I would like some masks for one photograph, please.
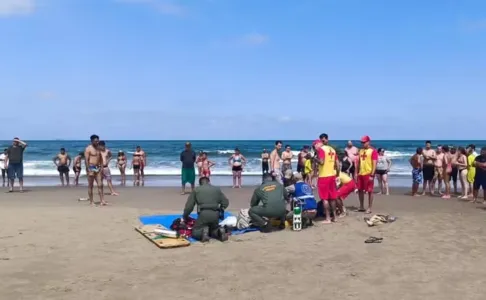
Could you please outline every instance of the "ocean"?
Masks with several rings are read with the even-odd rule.
[[[185,141],[133,141],[107,140],[106,144],[115,157],[119,150],[123,150],[128,156],[130,162],[136,146],[140,145],[147,155],[147,165],[145,169],[148,185],[179,186],[180,165],[179,156],[184,147]],[[231,185],[231,170],[228,164],[228,159],[237,146],[248,161],[243,174],[246,178],[246,182],[257,183],[261,174],[261,153],[264,148],[271,150],[274,146],[274,141],[245,141],[241,140],[215,141],[192,141],[193,149],[197,152],[201,150],[207,152],[210,160],[216,163],[211,171],[221,185]],[[28,147],[24,154],[24,176],[31,178],[26,181],[26,185],[54,185],[58,183],[58,173],[52,160],[62,146],[73,157],[84,150],[89,141],[59,140],[49,141],[28,141]],[[378,140],[372,142],[373,147],[386,149],[386,155],[390,157],[392,161],[390,176],[394,185],[409,185],[411,170],[408,160],[417,148],[424,146],[424,141],[404,140]],[[471,143],[475,144],[477,148],[486,145],[486,141],[454,141],[433,141],[434,146],[439,145],[447,145],[466,146]],[[310,145],[311,141],[304,141],[292,140],[290,141],[283,141],[284,145],[290,145],[295,156],[304,145]],[[119,171],[115,166],[116,160],[112,160],[110,167],[113,175],[119,175]],[[332,145],[344,148],[347,141],[331,141]],[[0,145],[6,147],[10,145],[12,141],[1,141]],[[127,174],[131,175],[131,170],[127,170]],[[359,141],[354,144],[359,146]]]

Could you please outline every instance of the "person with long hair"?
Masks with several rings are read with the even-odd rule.
[[[381,148],[378,148],[377,153],[378,151],[378,158],[376,168],[376,173],[380,191],[378,194],[382,194],[389,195],[388,174],[390,170],[392,163],[389,157],[385,156],[385,149]]]
[[[464,147],[459,147],[457,151],[456,166],[458,170],[458,173],[461,186],[461,189],[462,195],[458,198],[463,199],[467,199],[468,197],[468,189],[469,187],[467,179],[468,170],[467,169],[468,166],[467,153]]]
[[[232,169],[233,181],[233,188],[241,188],[242,184],[242,174],[244,166],[246,162],[246,158],[243,156],[238,148],[236,148],[234,154],[229,158],[228,162],[230,165]]]
[[[126,174],[125,172],[127,163],[127,159],[124,152],[121,149],[118,153],[117,160],[117,166],[120,172],[121,176],[121,184],[124,185],[126,184]]]

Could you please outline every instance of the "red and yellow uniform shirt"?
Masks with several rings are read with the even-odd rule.
[[[359,152],[359,171],[358,175],[364,176],[369,175],[372,173],[373,169],[373,162],[376,162],[378,159],[378,152],[373,148],[370,148],[366,149],[360,149]]]
[[[318,170],[318,176],[319,178],[323,177],[327,177],[336,176],[335,163],[336,163],[337,155],[335,150],[331,147],[327,145],[323,145],[317,152],[318,156],[319,159],[324,161],[324,164],[320,164]]]

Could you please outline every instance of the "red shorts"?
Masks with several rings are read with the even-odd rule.
[[[372,193],[374,188],[374,177],[372,177],[369,175],[358,175],[357,182],[357,187],[359,191],[367,192],[368,193]]]
[[[319,197],[322,200],[336,200],[337,198],[336,177],[337,176],[331,176],[327,177],[319,177],[317,182],[317,186]]]
[[[209,169],[205,169],[204,171],[204,168],[201,172],[201,177],[210,177],[211,173]]]
[[[344,200],[356,189],[356,185],[354,181],[351,181],[343,185],[339,188],[337,192],[337,196],[339,199]]]

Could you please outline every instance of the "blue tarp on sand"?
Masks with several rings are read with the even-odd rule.
[[[139,218],[140,222],[144,225],[150,225],[159,224],[169,229],[175,219],[181,218],[181,215],[153,215],[151,216],[140,216]],[[238,235],[243,234],[249,232],[258,231],[255,227],[242,230],[236,230],[232,231],[231,235]],[[228,212],[225,212],[224,218],[226,218],[233,215]],[[197,219],[197,214],[194,213],[190,215],[193,219]],[[198,241],[192,238],[188,238],[191,243]]]

